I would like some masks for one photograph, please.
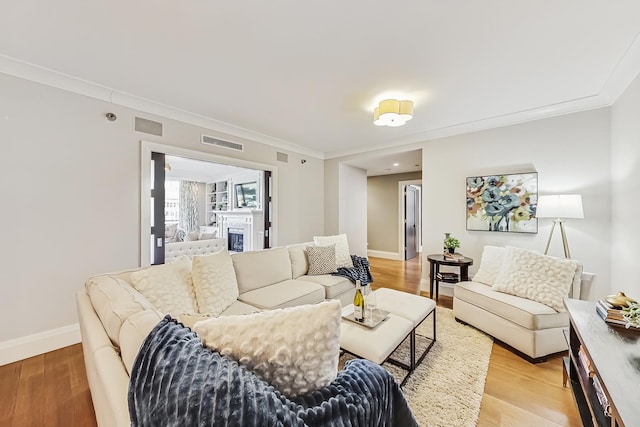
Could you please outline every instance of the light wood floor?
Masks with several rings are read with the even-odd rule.
[[[577,408],[571,390],[562,386],[562,356],[554,357],[545,362],[532,364],[517,355],[499,343],[494,343],[488,370],[478,423],[480,427],[491,426],[535,427],[550,426],[582,426]],[[373,288],[388,287],[429,297],[429,293],[420,291],[421,269],[421,257],[417,256],[412,260],[406,262],[389,260],[380,258],[370,258],[371,269],[374,280]],[[440,295],[438,305],[452,309],[452,298]]]
[[[74,426],[91,427],[96,425],[95,417],[87,382],[81,346],[77,344],[72,346],[0,367],[0,426]],[[562,362],[559,356],[534,366],[499,344],[494,344],[484,391],[478,426],[581,426],[579,416],[570,390],[562,387]],[[378,258],[370,258],[372,274],[375,280],[373,288],[384,287],[430,296],[420,290],[421,265],[419,256],[408,262],[394,261]],[[449,297],[440,296],[438,305],[451,308],[453,300]]]

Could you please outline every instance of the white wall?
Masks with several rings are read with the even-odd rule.
[[[640,283],[637,279],[637,264],[640,257],[640,234],[638,222],[638,212],[640,212],[640,200],[637,194],[638,184],[640,180],[640,77],[638,75],[612,108],[612,185],[611,189],[612,197],[611,209],[612,213],[612,270],[611,289],[612,293],[622,291],[636,300],[640,299]]]
[[[350,253],[363,257],[367,257],[367,176],[365,170],[341,163],[338,168],[339,172],[339,195],[338,199],[339,217],[339,233],[346,233],[348,236]]]
[[[475,259],[472,273],[477,270],[483,245],[509,245],[543,251],[550,231],[552,219],[540,219],[538,234],[502,233],[466,230],[465,197],[465,178],[469,176],[538,171],[539,194],[578,193],[583,195],[585,220],[566,220],[566,230],[572,257],[582,262],[586,271],[595,273],[597,277],[588,295],[590,299],[600,298],[610,292],[611,256],[611,197],[610,108],[594,110],[430,141],[423,145],[423,235],[424,255],[441,252],[444,233],[450,232],[461,240],[460,252]],[[560,234],[555,232],[549,254],[563,257]],[[423,268],[423,280],[428,280],[428,269]]]
[[[159,117],[6,75],[0,74],[0,151],[3,163],[0,173],[2,205],[0,221],[3,225],[2,266],[0,276],[0,324],[0,353],[16,343],[17,339],[77,323],[74,294],[90,275],[139,266],[140,202],[140,141],[144,140],[272,165],[278,167],[277,212],[277,244],[283,244],[307,241],[324,231],[323,199],[324,165],[322,160],[307,156],[303,165],[301,155],[250,141],[219,134],[215,131]],[[158,137],[133,131],[134,115],[162,122],[164,126],[164,137]],[[245,151],[240,153],[200,144],[200,133],[244,143]],[[276,162],[276,151],[288,152],[289,163]],[[104,118],[107,111],[117,114],[118,120],[112,123]]]

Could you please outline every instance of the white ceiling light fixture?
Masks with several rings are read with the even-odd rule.
[[[374,124],[378,126],[385,126],[396,127],[404,125],[409,120],[413,119],[413,101],[409,100],[385,99],[380,102],[378,106],[374,110]]]

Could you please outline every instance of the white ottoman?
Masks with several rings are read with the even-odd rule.
[[[379,364],[384,363],[392,353],[406,338],[410,334],[414,327],[412,322],[402,317],[390,314],[388,318],[376,327],[370,328],[343,319],[341,327],[340,347],[344,350],[358,357],[364,358]],[[346,306],[343,310],[343,315],[348,315],[353,313],[353,304]]]
[[[385,288],[375,290],[377,308],[390,313],[387,319],[374,328],[370,328],[353,322],[349,320],[342,320],[341,329],[340,347],[345,351],[358,357],[365,358],[379,364],[386,361],[409,371],[401,383],[401,387],[406,382],[409,376],[422,361],[436,341],[436,305],[433,300],[419,296]],[[429,344],[417,361],[416,358],[416,335],[415,330],[430,314],[433,322],[433,337],[427,337]],[[408,336],[410,340],[410,360],[408,364],[391,358],[392,354]],[[353,304],[343,307],[343,316],[353,313]]]
[[[411,372],[421,363],[428,352],[436,341],[436,304],[434,300],[421,296],[386,288],[381,288],[375,291],[377,308],[384,310],[411,321],[413,325],[413,329],[410,336],[411,358],[409,366],[406,366],[396,361],[389,360],[396,364],[408,368]],[[430,343],[417,360],[415,358],[415,329],[430,315],[432,316],[433,328],[433,336],[429,337]]]

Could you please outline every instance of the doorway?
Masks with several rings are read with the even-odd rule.
[[[191,241],[196,233],[199,239],[206,234],[208,238],[227,238],[227,232],[239,218],[247,222],[246,216],[251,216],[253,226],[249,235],[244,236],[244,242],[252,246],[246,250],[256,247],[265,248],[277,243],[276,224],[277,213],[273,202],[276,197],[277,167],[154,143],[141,141],[141,194],[140,266],[163,263],[165,247],[167,241],[165,233],[170,222],[178,228],[189,228]],[[170,197],[164,188],[171,183],[190,189],[185,200]],[[174,215],[188,206],[197,206],[193,215],[185,215],[187,221],[180,221],[181,214]]]
[[[416,257],[421,251],[421,210],[421,186],[416,184],[408,184],[404,183],[402,192],[403,198],[403,217],[402,221],[404,230],[403,235],[403,246],[404,260],[410,260]]]
[[[404,225],[405,231],[404,260],[410,260],[417,256],[417,242],[418,238],[417,234],[416,217],[417,217],[416,210],[419,203],[417,199],[418,192],[415,186],[410,185],[405,186],[404,195]]]

